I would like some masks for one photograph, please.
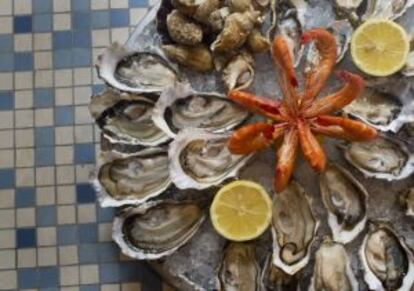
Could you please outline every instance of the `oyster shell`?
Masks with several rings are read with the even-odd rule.
[[[284,191],[274,196],[273,201],[273,211],[272,226],[271,230],[273,239],[273,264],[277,266],[290,275],[294,274],[306,266],[310,258],[310,247],[315,238],[316,231],[318,227],[318,222],[314,216],[310,205],[310,201],[302,186],[293,180]]]
[[[339,291],[358,291],[358,283],[351,267],[350,259],[343,245],[339,243],[334,242],[329,239],[325,239],[316,253],[314,270],[309,291],[318,291],[322,290]]]
[[[248,11],[253,9],[253,1],[251,0],[226,0],[226,3],[232,12],[243,12]]]
[[[414,4],[414,0],[367,0],[367,6],[365,11],[362,17],[362,20],[366,20],[370,18],[380,18],[394,20],[399,17],[406,12],[406,10]]]
[[[223,29],[226,18],[231,14],[230,8],[226,6],[212,12],[209,17],[208,20],[208,24],[211,29],[215,32],[219,32]]]
[[[212,12],[217,10],[220,6],[220,0],[172,0],[171,3],[181,12],[189,16],[202,23],[207,24],[209,23],[209,17]]]
[[[273,264],[271,256],[269,256],[266,260],[263,268],[261,278],[262,286],[262,290],[282,291],[287,290],[298,290],[298,282],[297,278],[286,273],[284,271]]]
[[[177,10],[173,10],[167,17],[166,23],[169,35],[173,41],[179,44],[188,45],[192,46],[195,45],[200,44],[203,38],[203,31],[201,26],[192,21],[180,12]]]
[[[213,62],[213,58],[208,48],[204,45],[199,45],[192,47],[180,45],[174,45],[163,45],[162,48],[166,55],[171,59],[182,65],[201,72],[206,72],[212,70],[214,67]]]
[[[122,91],[138,93],[160,93],[164,88],[170,87],[183,80],[177,70],[170,64],[166,58],[156,52],[135,52],[129,51],[118,43],[114,43],[101,54],[98,58],[98,62],[97,66],[99,77],[101,78],[111,86]]]
[[[362,184],[350,173],[338,165],[329,164],[326,169],[321,175],[320,180],[320,186],[323,203],[328,212],[328,223],[332,232],[334,240],[344,244],[351,241],[365,228],[367,215],[367,206],[368,193]]]
[[[401,204],[405,210],[406,215],[409,216],[414,217],[414,187],[411,187],[401,192],[399,199]]]
[[[374,177],[379,179],[394,180],[404,179],[413,173],[414,169],[414,154],[410,153],[403,143],[383,137],[379,137],[374,140],[365,142],[353,142],[348,145],[345,150],[345,158],[355,167],[368,177]]]
[[[196,92],[188,85],[179,85],[174,88],[170,88],[163,92],[158,100],[154,109],[152,118],[155,124],[165,132],[168,136],[173,137],[181,130],[187,128],[200,128],[214,132],[221,132],[232,129],[241,124],[251,115],[248,112],[233,102],[224,95],[209,93]]]
[[[219,272],[220,290],[225,291],[260,291],[260,269],[255,257],[255,249],[253,243],[241,243],[231,242],[225,250]]]
[[[217,186],[226,179],[236,176],[240,168],[243,167],[251,155],[234,155],[230,153],[226,145],[230,134],[220,134],[208,132],[200,129],[194,129],[188,128],[179,132],[175,139],[170,145],[169,151],[170,165],[170,175],[173,182],[180,189],[192,188],[197,189],[204,189],[213,186]]]
[[[113,227],[113,239],[120,247],[123,253],[128,256],[137,259],[145,259],[150,260],[157,259],[171,254],[188,241],[195,233],[204,221],[206,216],[201,207],[197,202],[191,201],[180,201],[161,200],[150,202],[143,206],[139,207],[129,207],[124,209],[114,218]]]
[[[98,195],[98,199],[102,207],[141,204],[149,199],[157,196],[166,190],[171,184],[168,168],[168,158],[167,151],[160,148],[148,148],[134,154],[122,154],[118,153],[113,157],[108,157],[98,169],[97,178],[94,183]]]
[[[224,69],[223,72],[222,78],[227,90],[234,90],[232,89],[242,90],[248,88],[252,83],[254,81],[255,73],[253,66],[254,59],[251,54],[245,52],[238,55],[231,60]]]
[[[383,223],[372,222],[369,226],[369,230],[362,244],[360,251],[360,255],[364,271],[364,278],[366,282],[371,290],[410,290],[414,280],[414,267],[412,255],[405,242],[401,237],[399,237],[391,227]]]
[[[248,49],[253,53],[262,53],[268,51],[270,47],[270,43],[268,39],[266,37],[261,34],[260,30],[256,29],[253,29],[251,33],[248,35],[247,42]]]
[[[405,67],[403,69],[401,72],[403,75],[410,77],[414,76],[414,51],[411,51],[408,55]],[[414,40],[412,41],[413,43],[414,41]]]
[[[357,9],[361,4],[364,0],[335,0],[335,5],[341,8],[346,9]]]

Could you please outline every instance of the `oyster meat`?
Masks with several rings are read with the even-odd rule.
[[[254,59],[250,53],[244,52],[234,57],[227,65],[224,69],[222,77],[224,83],[227,90],[231,90],[235,89],[240,90],[246,89],[254,82],[255,72],[253,66]]]
[[[284,191],[273,197],[273,209],[272,226],[271,230],[273,239],[273,264],[277,266],[290,275],[294,274],[304,267],[308,263],[310,256],[310,247],[314,239],[318,224],[312,212],[310,200],[301,185],[293,180]]]
[[[185,128],[200,128],[215,132],[222,132],[233,128],[243,123],[249,117],[249,113],[229,99],[224,95],[209,93],[196,92],[189,85],[179,85],[174,88],[170,88],[163,92],[157,102],[153,112],[153,119],[156,125],[172,138],[181,130]]]
[[[192,188],[197,189],[203,189],[214,186],[218,186],[221,182],[231,177],[236,176],[240,168],[243,167],[251,155],[235,155],[231,154],[227,147],[227,142],[230,135],[214,133],[199,129],[186,128],[178,133],[175,139],[170,145],[169,151],[170,165],[170,175],[173,182],[180,189]]]
[[[203,44],[191,47],[190,46],[178,45],[171,44],[169,45],[163,45],[162,48],[167,57],[175,61],[181,65],[185,66],[200,72],[206,72],[211,70],[214,68],[212,55],[208,48]]]
[[[371,141],[361,142],[351,142],[345,149],[345,158],[355,167],[368,177],[375,177],[380,179],[395,180],[404,179],[413,173],[414,169],[414,154],[410,153],[403,143],[383,137],[379,137]]]
[[[313,275],[309,291],[320,291],[324,290],[335,291],[358,291],[358,283],[351,267],[350,259],[343,245],[339,243],[334,242],[329,239],[325,239],[323,243],[320,246],[315,256],[315,262]]]
[[[263,286],[263,290],[279,291],[290,290],[298,290],[298,282],[297,278],[286,273],[281,269],[273,264],[271,256],[269,256],[266,260],[262,271],[261,280]]]
[[[367,215],[367,205],[368,193],[362,184],[350,173],[338,165],[329,164],[325,170],[321,175],[320,180],[320,186],[323,203],[328,212],[328,223],[332,232],[334,240],[344,244],[351,241],[365,228]]]
[[[173,10],[170,14],[168,14],[166,22],[169,35],[173,41],[179,44],[188,45],[192,46],[195,45],[200,44],[203,38],[203,31],[201,26],[192,21],[187,17],[177,10]]]
[[[360,251],[361,260],[364,268],[364,278],[366,282],[371,290],[410,290],[414,280],[414,266],[411,254],[403,239],[398,236],[393,229],[384,223],[372,222],[369,226],[369,230],[362,244]]]
[[[255,257],[255,249],[253,243],[241,243],[231,242],[225,250],[219,272],[219,278],[221,289],[219,290],[228,291],[260,291],[260,269]]]
[[[99,169],[95,184],[98,194],[98,198],[102,207],[111,206],[116,206],[136,204],[140,204],[164,192],[171,184],[168,167],[168,158],[167,151],[160,148],[148,148],[135,154],[120,158],[116,158],[109,162],[104,163]]]
[[[200,227],[206,216],[202,209],[201,205],[194,201],[179,201],[160,200],[151,202],[144,206],[140,207],[129,207],[121,211],[121,213],[115,217],[113,224],[113,239],[120,247],[123,253],[128,256],[137,259],[157,259],[171,254],[188,241]]]
[[[414,217],[414,187],[411,187],[401,192],[400,197],[400,202],[403,207],[405,210],[406,215],[409,216]]]

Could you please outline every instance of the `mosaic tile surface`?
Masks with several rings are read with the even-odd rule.
[[[109,43],[117,41],[123,44],[150,4],[145,0],[0,0],[0,290],[79,290],[83,291],[106,290],[142,290],[153,291],[169,289],[145,263],[132,261],[122,256],[110,237],[113,209],[102,209],[97,205],[94,192],[89,183],[89,173],[93,169],[99,144],[99,131],[92,123],[87,106],[91,94],[102,90],[103,86],[92,67],[94,60]]]

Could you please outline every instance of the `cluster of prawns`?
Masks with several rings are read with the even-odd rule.
[[[342,139],[350,141],[364,141],[373,139],[378,135],[376,130],[362,122],[338,116],[330,115],[350,103],[363,92],[365,83],[363,78],[355,74],[345,71],[340,71],[335,74],[342,79],[345,84],[339,91],[325,97],[316,99],[331,73],[336,61],[337,50],[334,36],[326,30],[321,28],[316,28],[303,33],[300,40],[304,44],[314,41],[319,54],[319,64],[304,74],[304,89],[302,93],[297,92],[298,84],[289,47],[283,36],[277,36],[274,40],[272,46],[272,56],[276,66],[280,68],[280,85],[283,96],[281,101],[259,97],[247,92],[233,90],[228,93],[229,98],[251,111],[263,115],[272,121],[272,123],[262,122],[247,125],[234,132],[228,143],[229,150],[234,154],[247,154],[267,148],[275,141],[283,138],[281,145],[277,150],[277,163],[275,173],[274,187],[277,192],[283,191],[288,184],[293,171],[298,146],[301,147],[303,155],[313,169],[317,171],[323,171],[326,164],[326,156],[320,144],[314,134],[321,134],[329,137]]]

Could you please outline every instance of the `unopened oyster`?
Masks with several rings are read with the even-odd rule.
[[[180,189],[192,188],[197,189],[204,189],[213,186],[217,186],[226,179],[236,176],[240,168],[245,165],[251,155],[235,155],[231,154],[227,147],[227,142],[230,134],[222,134],[212,133],[204,130],[187,128],[179,132],[175,139],[170,145],[169,151],[170,165],[170,175],[173,182]]]
[[[248,11],[253,9],[253,4],[252,0],[226,0],[226,2],[228,6],[232,12],[243,12]]]
[[[362,244],[360,251],[360,255],[364,271],[364,278],[366,282],[371,290],[410,290],[414,280],[414,267],[412,255],[405,242],[401,237],[397,235],[391,227],[383,223],[373,222],[369,226],[369,230]]]
[[[155,124],[165,132],[168,136],[173,137],[181,130],[187,128],[200,128],[214,132],[221,132],[232,129],[241,124],[249,117],[249,113],[229,99],[224,95],[213,93],[208,93],[196,92],[188,85],[181,85],[168,89],[162,93],[155,106],[152,117]]]
[[[187,17],[177,10],[173,10],[170,14],[168,14],[166,22],[169,35],[173,41],[179,44],[188,45],[192,46],[195,45],[200,44],[203,38],[203,31],[201,26],[187,18]]]
[[[232,89],[242,90],[248,88],[252,83],[254,81],[255,73],[253,66],[254,59],[251,54],[245,52],[238,55],[231,60],[224,69],[223,72],[222,78],[227,90],[234,90]]]
[[[112,161],[106,162],[98,169],[97,178],[95,182],[95,187],[98,193],[98,199],[102,207],[127,205],[136,204],[141,204],[149,199],[157,196],[166,190],[171,184],[168,167],[168,158],[167,151],[160,148],[149,148],[131,155],[126,155],[116,156]]]
[[[247,42],[248,49],[253,53],[262,53],[268,51],[270,47],[270,43],[268,39],[266,37],[261,34],[260,30],[256,29],[253,29],[251,33],[248,35]]]
[[[120,247],[123,253],[128,256],[137,259],[145,259],[150,260],[157,259],[171,254],[188,241],[200,227],[206,216],[202,209],[201,205],[194,201],[178,201],[160,200],[147,203],[146,205],[139,207],[129,207],[123,210],[114,218],[113,227],[113,239]]]
[[[262,287],[263,290],[279,291],[290,290],[297,290],[298,286],[298,281],[296,277],[288,274],[278,267],[273,264],[271,256],[269,256],[266,260],[263,268],[261,277]]]
[[[219,9],[220,4],[220,0],[172,0],[171,3],[181,12],[193,18],[202,23],[207,24],[210,14]]]
[[[364,15],[362,16],[362,20],[366,20],[370,18],[380,18],[393,20],[399,17],[406,12],[407,9],[414,4],[414,0],[367,0],[367,6]]]
[[[171,59],[175,61],[181,65],[185,66],[200,72],[206,72],[211,70],[214,68],[212,55],[208,48],[204,45],[199,45],[191,47],[190,46],[176,45],[171,44],[169,45],[163,45],[162,48],[166,55]]]
[[[325,239],[323,243],[320,246],[315,256],[315,262],[313,275],[309,291],[320,291],[324,290],[335,291],[358,291],[358,283],[351,267],[350,259],[343,245],[339,243],[334,242],[329,239]]]
[[[223,29],[226,18],[230,15],[231,12],[229,7],[225,6],[212,12],[209,17],[208,20],[208,24],[211,29],[215,32],[219,32]]]
[[[414,217],[414,187],[411,187],[401,192],[399,199],[401,204],[405,210],[406,215],[409,216]]]
[[[177,70],[173,67],[169,61],[160,54],[153,52],[135,52],[129,51],[115,42],[99,56],[97,66],[99,76],[110,85],[122,91],[138,93],[158,93],[168,87],[170,87],[183,80]]]
[[[405,178],[412,174],[414,170],[414,154],[410,153],[405,145],[401,142],[383,137],[379,137],[371,141],[361,142],[353,142],[348,145],[345,150],[345,157],[349,162],[366,176],[389,180],[397,180]]]
[[[306,266],[310,258],[310,247],[314,239],[318,224],[312,212],[310,200],[301,185],[294,181],[292,181],[283,192],[274,195],[273,202],[272,232],[273,242],[273,263],[287,273],[293,275],[301,269]]]
[[[350,173],[338,165],[329,164],[320,177],[320,187],[323,202],[328,212],[328,223],[331,229],[333,235],[333,239],[341,243],[347,243],[351,241],[365,228],[367,213],[367,206],[368,193],[362,184]]]
[[[260,291],[260,269],[255,257],[255,249],[253,243],[241,243],[231,242],[225,250],[219,272],[220,290],[225,291]]]

